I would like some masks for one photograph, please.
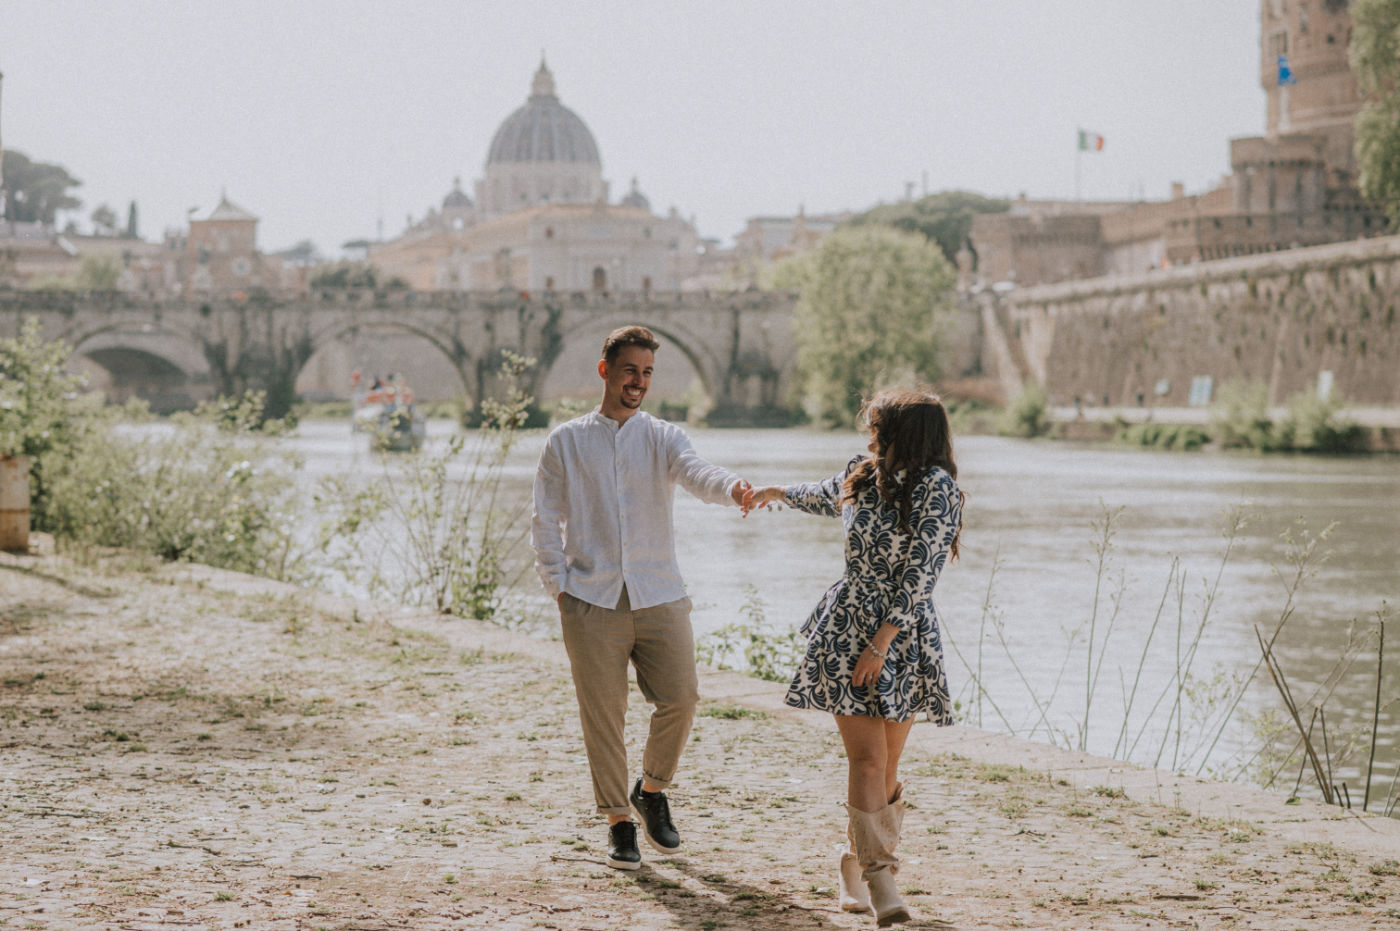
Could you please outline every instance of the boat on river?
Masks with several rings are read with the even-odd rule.
[[[352,431],[370,434],[375,447],[387,451],[417,451],[426,439],[426,418],[415,408],[413,392],[400,377],[382,381],[374,377],[369,386],[364,388],[359,371],[352,374]]]

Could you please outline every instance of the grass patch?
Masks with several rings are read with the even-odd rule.
[[[762,720],[769,718],[769,714],[763,711],[725,703],[718,703],[707,706],[700,712],[700,716],[727,720],[741,720],[745,719]]]

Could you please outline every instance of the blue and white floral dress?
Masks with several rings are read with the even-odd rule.
[[[843,481],[865,457],[856,456],[842,472],[822,481],[785,487],[785,503],[797,509],[821,516],[841,517],[845,528],[845,570],[841,579],[831,586],[801,628],[809,645],[786,696],[787,705],[845,715],[863,715],[903,721],[923,712],[940,727],[953,722],[939,626],[932,594],[961,522],[961,495],[951,475],[935,466],[915,481],[909,522],[913,534],[900,530],[897,507],[883,503],[873,483],[862,490],[855,504],[840,505]],[[885,621],[900,627],[877,683],[857,688],[851,682],[857,658]]]

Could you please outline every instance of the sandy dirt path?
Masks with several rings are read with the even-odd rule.
[[[874,919],[840,913],[836,906],[831,851],[843,832],[844,760],[828,720],[777,710],[772,688],[712,674],[672,801],[685,846],[678,856],[645,855],[644,870],[624,874],[602,865],[605,830],[593,811],[569,679],[560,648],[483,625],[318,595],[225,573],[105,555],[81,565],[51,557],[0,559],[0,928],[499,929],[809,929],[874,927]],[[1120,767],[1092,777],[1042,762],[1033,747],[918,726],[907,758],[908,812],[901,883],[922,929],[1400,928],[1400,832],[1371,818],[1343,842],[1315,828],[1339,817],[1314,805],[1293,806],[1277,821],[1214,815],[1175,792],[1143,789],[1143,771]],[[639,748],[648,707],[635,695],[628,724],[630,745]]]

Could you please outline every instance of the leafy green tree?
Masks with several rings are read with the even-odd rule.
[[[1010,203],[1004,199],[990,198],[971,192],[954,190],[935,193],[914,201],[875,207],[850,219],[848,223],[854,226],[873,224],[887,225],[910,232],[918,233],[936,243],[950,262],[955,262],[957,254],[970,234],[974,217],[978,214],[1007,212]]]
[[[838,229],[824,238],[816,249],[783,262],[773,270],[773,285],[801,292],[793,322],[799,354],[797,371],[800,388],[814,409],[815,418],[830,425],[851,424],[865,396],[882,387],[902,381],[936,378],[941,325],[949,319],[953,306],[954,269],[938,249],[922,236],[882,226]]]
[[[108,205],[104,203],[93,211],[90,218],[94,226],[94,231],[100,235],[111,235],[115,233],[117,218],[115,211]]]
[[[81,206],[81,201],[68,193],[70,188],[80,186],[82,182],[74,178],[62,166],[33,161],[23,153],[7,149],[4,159],[4,175],[6,219],[12,222],[36,222],[53,223],[56,213],[61,210],[71,210]]]
[[[1356,119],[1355,146],[1359,172],[1359,186],[1365,196],[1379,205],[1396,225],[1400,225],[1400,0],[1355,0],[1351,9],[1353,28],[1349,53],[1351,67],[1367,100]]]

